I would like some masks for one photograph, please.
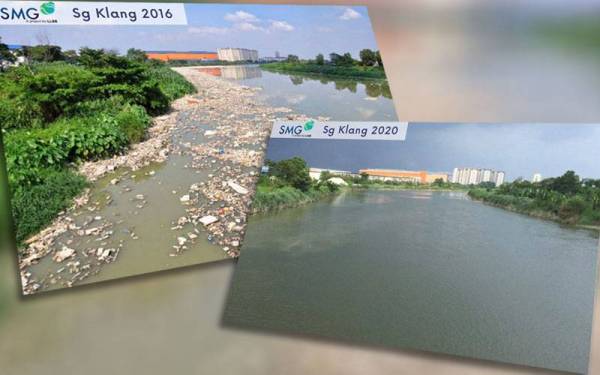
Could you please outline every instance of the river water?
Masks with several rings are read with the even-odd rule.
[[[266,103],[276,107],[282,106],[292,108],[296,112],[315,117],[322,116],[341,121],[395,121],[397,118],[388,82],[384,80],[370,79],[359,79],[333,78],[307,74],[289,74],[268,72],[255,65],[199,68],[207,73],[236,81],[240,84],[253,87],[258,87],[262,89],[260,96]]]
[[[230,325],[322,336],[388,347],[412,348],[580,372],[587,370],[595,282],[598,239],[594,232],[563,227],[555,223],[517,214],[470,200],[461,192],[360,191],[344,193],[334,199],[251,219],[244,249],[233,280],[224,321]]]

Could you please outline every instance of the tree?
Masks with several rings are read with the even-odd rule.
[[[90,68],[95,67],[101,67],[107,65],[107,57],[110,54],[103,49],[94,49],[86,47],[82,47],[79,51],[79,56],[78,61],[83,65]]]
[[[316,57],[315,62],[317,65],[324,65],[325,62],[323,54],[319,53]]]
[[[330,62],[334,65],[338,65],[339,60],[343,59],[342,58],[342,56],[336,53],[330,53],[329,58],[330,56]]]
[[[327,181],[328,180],[332,177],[332,175],[329,171],[325,170],[326,171],[322,171],[319,177],[319,180],[323,182]]]
[[[278,161],[280,162],[268,162],[269,170],[270,174],[284,181],[288,184],[302,191],[307,191],[310,187],[312,183],[309,173],[308,167],[305,161],[299,157],[292,157],[294,158]]]
[[[131,60],[139,62],[145,62],[148,58],[146,54],[143,50],[139,49],[131,48],[127,50],[126,57]]]
[[[581,184],[579,176],[575,174],[575,172],[570,170],[566,172],[561,176],[554,179],[550,184],[550,188],[555,191],[559,192],[566,195],[573,195],[577,193],[581,188]]]
[[[440,187],[444,185],[444,180],[441,178],[436,178],[433,183],[433,185],[438,186]]]
[[[2,43],[0,37],[0,62],[7,61],[7,62],[12,63],[16,61],[16,57],[15,56],[6,44]]]
[[[350,53],[345,53],[344,55],[340,55],[336,53],[331,53],[330,56],[330,60],[333,65],[340,66],[349,66],[354,64],[355,62]]]
[[[36,62],[47,62],[62,61],[66,59],[62,52],[61,47],[53,45],[39,45],[35,46],[23,46],[23,54],[29,61]]]
[[[343,65],[352,65],[356,62],[355,61],[352,56],[349,52],[347,52],[341,57],[343,57],[342,61]]]
[[[67,50],[63,52],[63,54],[66,62],[67,62],[72,64],[77,62],[78,56],[77,51],[73,50]]]
[[[485,181],[487,182],[481,182],[479,185],[479,187],[487,189],[492,189],[496,187],[496,184],[494,182],[490,181]]]
[[[289,54],[286,61],[288,62],[295,63],[299,62],[299,57],[296,55]]]
[[[377,62],[377,57],[376,52],[373,51],[369,49],[362,49],[359,54],[361,63],[361,65],[368,66],[374,66]]]
[[[377,63],[377,65],[383,68],[384,65],[383,64],[382,58],[380,52],[381,51],[376,51],[375,54],[376,59]]]

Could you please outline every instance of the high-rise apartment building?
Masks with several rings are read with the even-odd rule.
[[[490,169],[468,168],[454,168],[451,178],[451,182],[463,185],[476,185],[485,182],[493,182],[496,186],[503,185],[505,178],[505,173],[502,171],[497,171]]]

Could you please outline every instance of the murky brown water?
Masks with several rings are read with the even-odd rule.
[[[76,258],[57,263],[48,256],[28,269],[47,287],[43,290],[62,288],[72,277],[67,265],[71,260],[80,261],[79,268],[89,264],[93,273],[78,284],[89,283],[229,258],[221,248],[207,240],[207,235],[200,226],[196,230],[189,222],[181,229],[172,230],[178,219],[186,214],[185,206],[181,204],[180,197],[188,192],[190,185],[206,180],[210,171],[191,167],[193,157],[189,153],[177,151],[203,142],[203,132],[210,128],[204,124],[191,123],[177,128],[172,137],[176,150],[164,163],[154,163],[135,171],[121,169],[107,175],[93,184],[89,203],[74,212],[71,216],[77,225],[92,221],[86,228],[93,228],[108,224],[112,234],[107,238],[95,236],[80,236],[70,230],[57,238],[55,247],[59,249],[64,245],[77,250]],[[110,249],[120,249],[116,261],[97,266],[97,257],[86,252],[97,248]],[[178,243],[177,238],[192,233],[197,235],[196,241],[188,241],[186,250],[177,254],[173,247]],[[119,179],[118,184],[110,184],[113,179]],[[91,212],[90,207],[99,207]]]

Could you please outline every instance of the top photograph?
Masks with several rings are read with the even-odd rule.
[[[87,3],[82,9],[68,3],[20,2],[10,9],[4,7],[0,17],[16,17],[27,24],[5,25],[0,32],[0,119],[18,261],[23,293],[27,294],[237,257],[242,245],[248,215],[256,211],[251,202],[260,173],[267,138],[274,120],[393,121],[397,119],[389,87],[366,7],[215,4]],[[183,23],[136,24],[145,15],[171,14]],[[50,22],[58,13],[67,11],[79,23],[62,25]],[[92,18],[110,18],[111,26],[84,23]]]

